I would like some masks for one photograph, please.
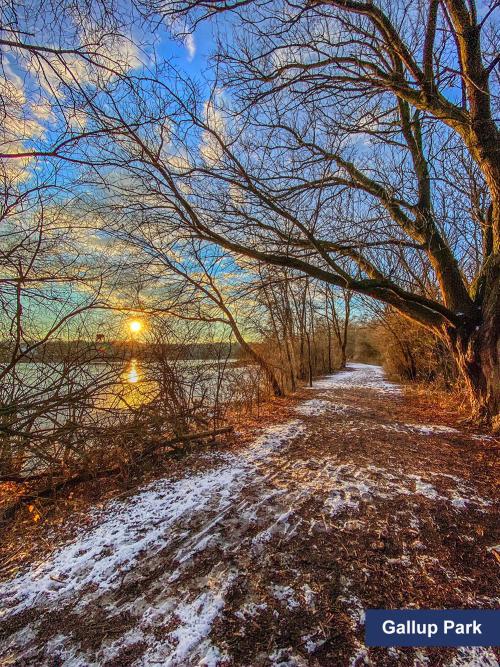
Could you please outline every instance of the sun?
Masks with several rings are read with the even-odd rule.
[[[143,325],[141,321],[137,320],[133,320],[129,322],[129,327],[132,333],[137,333],[142,329]]]

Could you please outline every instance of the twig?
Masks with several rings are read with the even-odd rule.
[[[5,509],[0,516],[0,522],[4,522],[13,516],[18,508],[41,497],[46,497],[51,495],[62,488],[69,488],[83,482],[105,477],[111,476],[122,471],[124,465],[120,464],[111,468],[95,472],[80,472],[72,477],[63,479],[54,484],[34,492],[23,495]],[[144,449],[134,458],[130,461],[129,465],[133,465],[141,461],[158,449],[175,444],[204,439],[231,432],[233,431],[233,425],[212,430],[183,435],[164,441],[160,440]],[[28,477],[23,481],[29,481]]]

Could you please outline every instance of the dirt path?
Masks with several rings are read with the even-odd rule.
[[[125,500],[112,502],[92,515],[91,527],[24,573],[0,585],[0,665],[112,667],[163,665],[329,666],[394,665],[499,665],[493,649],[366,649],[363,643],[365,607],[495,607],[499,567],[489,549],[500,541],[495,529],[494,476],[494,441],[483,436],[462,433],[447,426],[418,423],[414,409],[399,387],[385,381],[380,368],[354,364],[346,371],[316,382],[288,422],[268,428],[243,452],[207,454],[206,471],[175,481],[161,479]]]

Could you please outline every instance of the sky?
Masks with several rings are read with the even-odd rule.
[[[61,136],[57,122],[58,91],[49,69],[40,77],[33,76],[33,62],[16,51],[3,48],[0,73],[0,93],[12,100],[9,117],[0,129],[0,152],[11,153],[34,148],[46,148]],[[212,27],[207,21],[199,25],[194,32],[181,39],[173,37],[173,31],[163,22],[153,31],[141,32],[138,28],[132,32],[132,38],[137,46],[129,45],[125,46],[126,59],[131,52],[129,71],[137,73],[141,70],[140,58],[147,62],[154,49],[159,60],[168,60],[182,73],[202,84],[208,65],[208,58],[213,46]],[[57,23],[50,15],[50,4],[34,0],[34,6],[42,9],[37,19],[34,12],[21,16],[20,28],[31,34],[24,41],[47,46],[55,46],[59,44],[67,48],[73,46],[72,38],[59,42],[57,33],[50,30]],[[29,160],[25,158],[5,161],[11,180],[20,191],[28,189],[33,182],[53,178],[54,161],[49,159]],[[44,299],[39,295],[30,304],[38,311],[41,330],[46,329],[57,319],[58,308],[44,307]],[[67,297],[70,306],[86,298],[85,294],[79,295],[77,290],[66,290],[59,285],[57,298],[62,304]],[[68,163],[62,163],[58,177],[58,184],[69,183],[77,170]],[[84,81],[87,75],[81,60],[67,58],[73,68],[72,72],[80,81]],[[82,129],[86,119],[75,118],[75,130]],[[2,245],[9,242],[9,235],[0,233],[0,241]],[[63,190],[54,197],[65,197]],[[90,246],[92,233],[89,229],[89,240]],[[102,320],[102,313],[96,316]],[[23,8],[28,8],[29,2]]]
[[[32,146],[50,146],[60,136],[61,128],[58,124],[58,104],[64,99],[49,69],[37,78],[33,69],[33,63],[13,52],[5,51],[0,72],[0,93],[10,96],[15,113],[10,113],[0,128],[0,137],[9,152]],[[132,43],[114,44],[113,48],[119,49],[119,55],[126,61],[125,70],[139,74],[141,67],[141,59],[147,63],[155,51],[159,60],[168,60],[179,72],[197,80],[208,93],[208,80],[209,57],[214,47],[213,31],[216,27],[213,22],[204,21],[199,23],[193,33],[177,39],[173,35],[174,29],[165,22],[160,23],[154,31],[137,27],[132,29]],[[20,28],[32,34],[29,39],[36,43],[50,45],[58,36],[51,33],[52,25],[57,25],[57,16],[50,17],[50,4],[40,0],[26,0],[22,7],[37,6],[42,11],[33,18],[28,13],[24,18],[26,25],[21,22]],[[7,161],[20,171],[13,176],[22,186],[29,187],[29,179],[41,179],[50,174],[53,167],[53,160],[30,161],[22,159]],[[70,185],[67,189],[72,196],[75,191],[72,176],[77,170],[66,162],[61,165],[58,185]],[[81,58],[74,56],[72,60],[68,57],[73,69],[72,73],[81,82],[93,82]],[[65,35],[64,46],[72,46],[71,39],[76,27],[83,35],[89,29],[87,37],[92,34],[83,18],[83,26],[73,22]],[[70,120],[77,132],[86,129],[85,116],[78,108]],[[227,32],[231,32],[231,17],[226,13],[220,21]],[[118,9],[126,14],[125,4],[129,0],[123,0]],[[479,3],[480,12],[484,11],[485,3]],[[160,128],[168,127],[168,118]],[[89,243],[92,232],[89,224]],[[358,153],[363,154],[362,146]],[[50,66],[58,65],[53,61]]]
[[[173,58],[176,65],[188,75],[201,81],[208,64],[208,59],[213,48],[214,44],[211,24],[208,22],[202,22],[196,27],[195,31],[187,36],[182,44],[172,36],[166,27],[160,30],[158,34],[159,41],[158,50],[159,55],[168,59]]]
[[[26,52],[17,51],[1,46],[0,89],[2,99],[7,98],[13,103],[9,115],[11,119],[5,119],[0,130],[0,152],[12,152],[20,147],[19,141],[23,138],[25,147],[30,139],[40,144],[51,139],[51,128],[55,127],[53,120],[61,90],[51,69],[62,68],[56,57],[46,56],[51,60],[41,75],[36,76],[36,63],[27,56]],[[173,34],[181,29],[177,24],[169,26],[165,21],[159,23],[154,30],[137,24],[121,30],[126,37],[119,46],[114,45],[117,60],[123,64],[125,71],[139,73],[142,60],[146,65],[156,51],[157,60],[167,60],[182,73],[202,83],[206,74],[209,54],[213,48],[212,23],[201,22],[193,32],[177,39]],[[39,0],[33,0],[33,5],[39,9],[38,18],[32,19],[28,16],[20,19],[20,28],[29,35],[23,38],[25,42],[51,47],[72,48],[79,43],[87,43],[94,37],[91,30],[88,35],[84,34],[85,27],[78,33],[79,27],[76,21],[68,23],[65,19],[59,25],[56,18],[51,18],[49,4]],[[75,56],[65,56],[65,62],[72,68],[71,75],[64,71],[65,77],[73,76],[79,82],[85,82],[89,77],[84,60]],[[130,20],[126,15],[124,21]]]

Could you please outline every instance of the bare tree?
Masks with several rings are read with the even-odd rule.
[[[235,30],[234,43],[220,44],[216,59],[218,79],[208,102],[199,99],[199,91],[189,84],[173,86],[157,79],[147,93],[151,114],[160,108],[157,96],[175,104],[175,127],[170,138],[169,157],[162,153],[157,122],[151,122],[148,132],[127,128],[128,152],[137,162],[131,167],[138,179],[152,184],[176,211],[177,227],[257,260],[295,269],[327,283],[378,299],[441,336],[450,346],[469,390],[474,417],[495,423],[499,408],[498,319],[500,222],[498,132],[494,116],[498,59],[491,10],[480,13],[475,4],[452,0],[416,4],[410,9],[394,0],[381,4],[347,1],[314,3],[304,7],[286,3],[234,3],[243,30]],[[191,2],[180,9],[225,10],[227,4]],[[172,168],[172,154],[182,144],[183,167]],[[472,191],[457,182],[457,178],[472,180]],[[114,107],[114,120],[123,121],[123,112]],[[125,163],[125,144],[121,142],[122,156],[113,163]],[[450,163],[456,176],[450,180]]]
[[[347,346],[352,294],[349,290],[341,289],[341,296],[343,303],[343,318],[336,306],[336,296],[330,285],[325,285],[325,314],[327,322],[328,332],[330,337],[330,325],[333,330],[338,346],[340,353],[340,368],[345,368],[347,361]]]
[[[104,303],[101,297],[103,271],[88,263],[89,257],[80,254],[69,238],[64,212],[43,188],[30,192],[24,191],[12,209],[8,204],[0,212],[0,410],[0,466],[2,472],[19,469],[37,460],[37,465],[61,465],[77,447],[78,431],[92,407],[95,396],[116,379],[108,367],[91,368],[97,352],[92,340],[92,313]],[[78,454],[85,459],[87,447],[81,446]]]
[[[275,396],[283,396],[283,390],[275,375],[272,365],[258,351],[255,346],[247,341],[238,320],[238,313],[240,300],[233,278],[236,268],[232,258],[215,246],[193,239],[182,242],[177,238],[170,243],[168,237],[152,238],[148,233],[149,226],[145,218],[142,222],[140,233],[130,234],[130,227],[122,223],[112,234],[141,252],[145,258],[150,258],[151,262],[148,269],[152,280],[166,286],[167,292],[156,296],[154,300],[148,304],[148,309],[157,313],[162,312],[187,321],[213,323],[230,329],[245,356],[260,367]],[[105,225],[104,230],[110,233],[112,226]],[[245,272],[241,271],[239,283]],[[250,320],[248,311],[244,318]]]
[[[317,280],[379,300],[440,336],[449,345],[469,390],[474,418],[495,423],[499,409],[499,264],[500,210],[499,133],[495,119],[498,87],[498,43],[492,11],[461,0],[421,1],[409,7],[395,0],[374,3],[340,0],[297,5],[288,1],[223,3],[184,0],[166,7],[149,4],[145,11],[160,14],[171,9],[196,20],[226,10],[234,11],[234,39],[218,44],[215,62],[216,79],[208,101],[204,89],[182,79],[166,64],[151,65],[137,76],[117,76],[95,96],[84,91],[87,126],[92,128],[64,158],[89,168],[85,176],[105,203],[137,214],[136,234],[142,235],[141,215],[155,216],[156,233],[169,238],[185,235],[214,243],[238,255],[300,272]]]

